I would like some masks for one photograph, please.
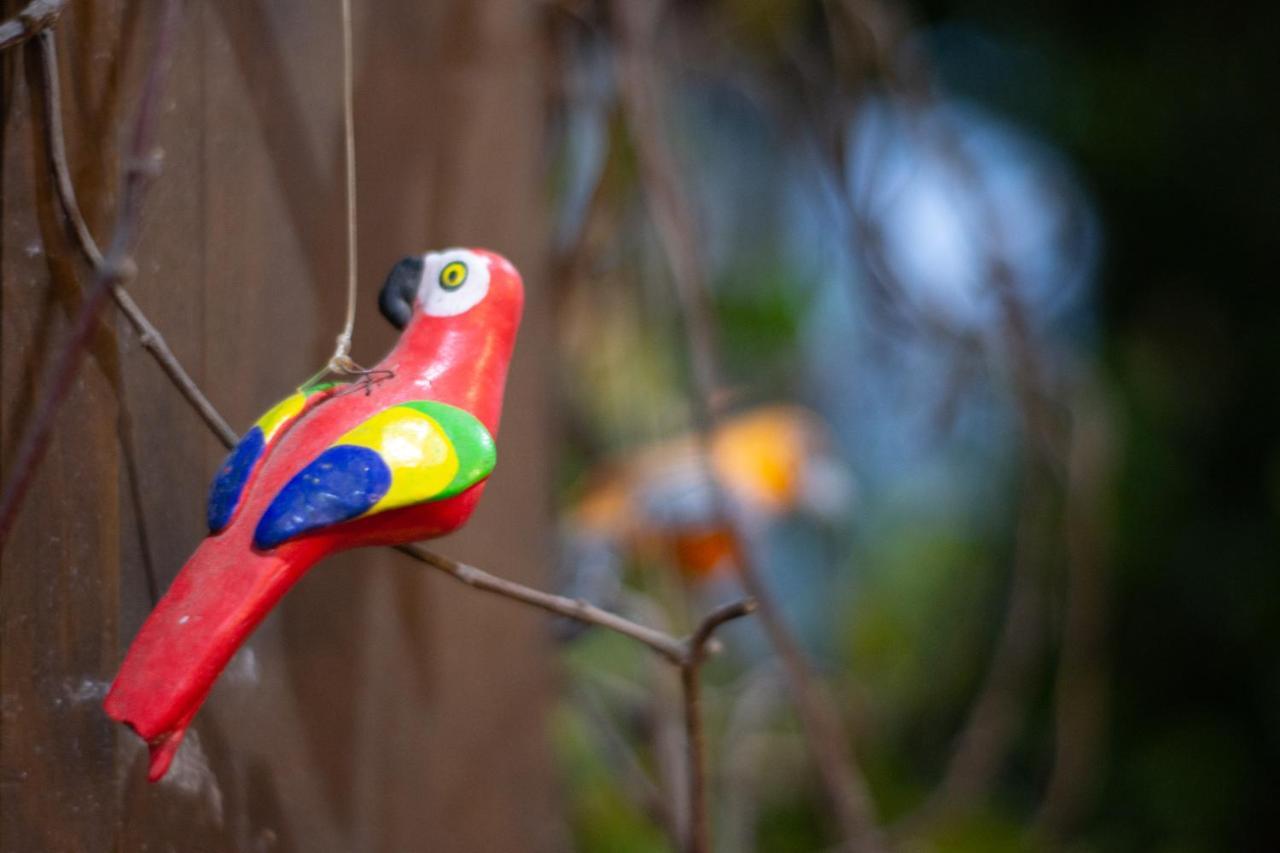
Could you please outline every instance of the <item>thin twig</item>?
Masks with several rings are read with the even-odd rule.
[[[85,221],[76,198],[67,159],[61,109],[61,93],[55,32],[51,30],[41,33],[37,41],[40,61],[40,84],[44,95],[42,99],[44,118],[45,141],[59,202],[73,238],[91,268],[98,269],[105,263],[102,254]]]
[[[94,273],[93,281],[74,321],[68,341],[59,356],[45,395],[15,456],[13,470],[0,496],[0,546],[5,541],[46,451],[57,412],[70,389],[85,350],[97,327],[98,314],[113,288],[129,280],[137,272],[130,255],[139,230],[141,209],[146,189],[157,168],[154,140],[159,117],[161,90],[170,55],[175,42],[181,7],[178,0],[168,0],[156,36],[153,52],[134,118],[131,142],[125,156],[120,205],[111,246]]]
[[[715,631],[724,624],[752,613],[757,609],[757,603],[750,598],[719,607],[703,619],[688,642],[685,660],[681,666],[681,675],[686,733],[689,809],[689,823],[686,846],[689,853],[705,853],[710,850],[710,834],[707,810],[705,738],[701,712],[701,696],[700,669],[706,655],[706,645]]]
[[[45,139],[59,203],[74,243],[92,269],[101,269],[104,262],[101,252],[82,214],[71,177],[66,154],[61,109],[57,51],[55,33],[51,30],[41,33],[37,41],[41,62],[41,84],[44,91]],[[148,319],[123,285],[117,282],[111,290],[114,301],[133,327],[140,343],[151,355],[224,446],[230,449],[239,437],[199,388],[174,355],[161,334]]]
[[[1044,552],[1046,525],[1053,519],[1042,471],[1033,462],[1026,462],[1023,492],[1019,497],[1017,525],[1005,616],[982,683],[970,705],[966,719],[955,739],[940,782],[916,809],[903,817],[891,828],[894,838],[912,837],[941,822],[968,812],[986,797],[999,774],[1019,724],[1045,640],[1042,623],[1043,593],[1037,562]]]
[[[612,8],[619,37],[617,71],[624,112],[635,143],[645,194],[676,288],[689,345],[696,388],[691,401],[701,442],[705,443],[717,420],[713,405],[720,388],[716,350],[702,260],[697,245],[696,216],[681,187],[674,158],[666,140],[654,77],[652,51],[662,4],[614,1]],[[859,851],[884,850],[867,783],[854,763],[852,750],[836,709],[811,672],[808,661],[764,585],[753,561],[749,527],[712,472],[707,473],[717,513],[728,525],[739,545],[736,562],[745,589],[758,603],[762,626],[779,656],[811,752],[836,813],[844,843]]]
[[[399,551],[471,587],[521,602],[557,614],[612,630],[643,643],[674,664],[682,666],[686,653],[686,645],[676,638],[597,607],[582,599],[573,599],[533,589],[491,574],[475,567],[434,553],[415,543],[394,547]]]
[[[985,283],[995,297],[999,308],[998,331],[1012,366],[1011,379],[1025,445],[1024,488],[1019,500],[1020,519],[1006,620],[982,689],[976,697],[938,789],[904,825],[918,828],[975,807],[990,793],[1018,731],[1019,715],[1029,704],[1042,653],[1049,639],[1044,625],[1046,560],[1062,523],[1060,508],[1056,506],[1068,443],[1066,427],[1057,408],[1054,391],[1022,297],[1029,290],[1000,252],[1000,224],[989,191],[971,158],[945,123],[925,141],[952,166],[977,204],[987,242],[984,260]],[[1068,563],[1076,557],[1068,551]]]
[[[1109,606],[1107,569],[1105,559],[1107,530],[1100,504],[1108,487],[1107,472],[1115,470],[1109,414],[1095,389],[1087,388],[1076,408],[1078,415],[1071,428],[1064,516],[1067,562],[1066,603],[1058,673],[1056,678],[1054,753],[1050,777],[1033,823],[1040,835],[1050,841],[1062,838],[1082,815],[1106,737],[1106,711],[1109,699],[1106,648]]]
[[[918,809],[895,825],[894,836],[913,834],[942,818],[975,806],[987,794],[1004,761],[1030,693],[1040,650],[1044,647],[1042,573],[1034,563],[1041,559],[1046,537],[1054,521],[1052,502],[1055,476],[1060,476],[1065,433],[1052,406],[1054,396],[1020,296],[1026,290],[995,249],[999,225],[981,179],[963,148],[945,127],[923,141],[948,160],[978,201],[986,226],[978,230],[989,237],[984,277],[999,306],[1000,333],[1006,347],[1018,409],[1029,448],[1024,464],[1028,469],[1020,507],[1019,528],[1004,624],[982,687],[972,703],[966,723],[959,734],[941,782]],[[836,141],[828,150],[838,203],[846,210],[853,232],[852,244],[862,255],[863,265],[880,294],[935,338],[947,341],[959,352],[987,353],[991,343],[953,330],[948,322],[938,323],[922,305],[913,303],[889,272],[874,215],[854,197],[846,159],[852,115],[838,115]],[[916,109],[933,101],[928,70],[917,56],[914,79],[904,79],[892,61],[882,71],[909,93],[907,109]],[[883,9],[876,3],[831,2],[824,7],[828,17],[840,12],[853,21]],[[902,25],[884,31],[881,54],[892,57],[907,31]]]
[[[434,553],[414,544],[395,546],[400,551],[470,586],[571,618],[612,630],[644,643],[680,669],[686,733],[689,817],[685,847],[691,853],[706,853],[710,848],[706,800],[704,731],[701,716],[700,668],[707,655],[713,633],[723,624],[754,612],[757,608],[756,600],[746,599],[720,607],[704,618],[690,638],[683,641],[596,607],[580,599],[572,599],[547,593],[492,575],[477,568]]]
[[[66,4],[66,0],[33,0],[14,16],[0,24],[0,51],[18,45],[51,28],[58,19]]]
[[[36,54],[27,66],[35,72],[28,85],[35,111],[44,118],[41,124],[46,165],[52,176],[55,193],[73,244],[78,248],[93,271],[104,265],[102,255],[80,211],[74,190],[67,161],[62,120],[55,29],[49,28],[40,32],[34,40]],[[122,383],[119,387],[122,397],[117,424],[127,483],[138,529],[138,544],[148,599],[154,608],[159,599],[159,586],[152,557],[147,522],[142,507],[142,496],[137,454],[133,439],[132,417],[128,406],[123,399],[125,388]],[[118,300],[122,294],[127,299],[127,292],[118,283],[112,289]]]
[[[648,707],[647,743],[655,776],[669,804],[674,821],[675,832],[670,837],[672,850],[683,850],[689,836],[690,818],[692,811],[687,764],[689,753],[683,712],[684,704],[682,696],[683,686],[678,669],[674,674],[668,671],[668,662],[655,658],[646,670],[650,696]],[[634,593],[623,597],[625,609],[651,625],[668,630],[671,613],[657,600],[644,593]]]

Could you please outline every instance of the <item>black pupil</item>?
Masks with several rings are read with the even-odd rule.
[[[465,278],[466,271],[464,266],[457,261],[446,266],[442,273],[441,280],[442,285],[448,288],[455,288],[459,286]]]

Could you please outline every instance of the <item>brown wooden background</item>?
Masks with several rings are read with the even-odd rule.
[[[103,327],[57,422],[56,436],[0,565],[0,848],[5,851],[192,850],[542,850],[562,847],[545,725],[553,674],[541,619],[452,584],[387,551],[329,560],[304,579],[221,678],[168,782],[147,786],[141,743],[103,717],[99,702],[127,644],[147,612],[146,564],[165,586],[202,535],[204,490],[222,451],[108,306]],[[163,110],[164,168],[147,201],[134,295],[234,427],[242,428],[322,363],[340,324],[344,273],[340,106],[340,20],[337,0],[189,0]],[[548,393],[542,146],[545,55],[537,6],[512,0],[384,0],[355,3],[361,297],[355,356],[372,363],[392,340],[374,302],[384,272],[403,254],[460,243],[493,247],[511,257],[525,274],[529,306],[508,394],[498,473],[474,522],[440,549],[524,582],[545,583]],[[5,475],[87,279],[56,217],[28,85],[33,61],[19,48],[3,57],[0,446]],[[78,0],[58,25],[64,109],[73,174],[94,231],[104,241],[114,216],[117,156],[157,19],[158,2]]]

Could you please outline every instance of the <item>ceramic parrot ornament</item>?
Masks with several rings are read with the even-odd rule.
[[[445,535],[467,522],[496,462],[495,445],[507,372],[522,311],[523,289],[518,271],[503,257],[478,249],[452,249],[403,260],[389,274],[380,296],[381,312],[403,332],[393,350],[360,381],[304,387],[268,411],[242,438],[215,475],[208,499],[208,533],[135,637],[104,704],[109,716],[128,725],[147,742],[150,752],[149,779],[163,777],[187,729],[217,677],[246,638],[309,567],[330,554],[361,546],[398,544]]]

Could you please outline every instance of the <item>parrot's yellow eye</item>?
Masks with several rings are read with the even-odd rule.
[[[446,290],[455,290],[466,281],[468,274],[467,265],[461,261],[453,261],[444,266],[439,275],[439,285]]]
[[[431,253],[424,257],[424,266],[418,300],[427,316],[450,317],[465,313],[484,300],[489,290],[490,278],[489,259],[485,255],[460,248],[452,248],[438,253]]]

